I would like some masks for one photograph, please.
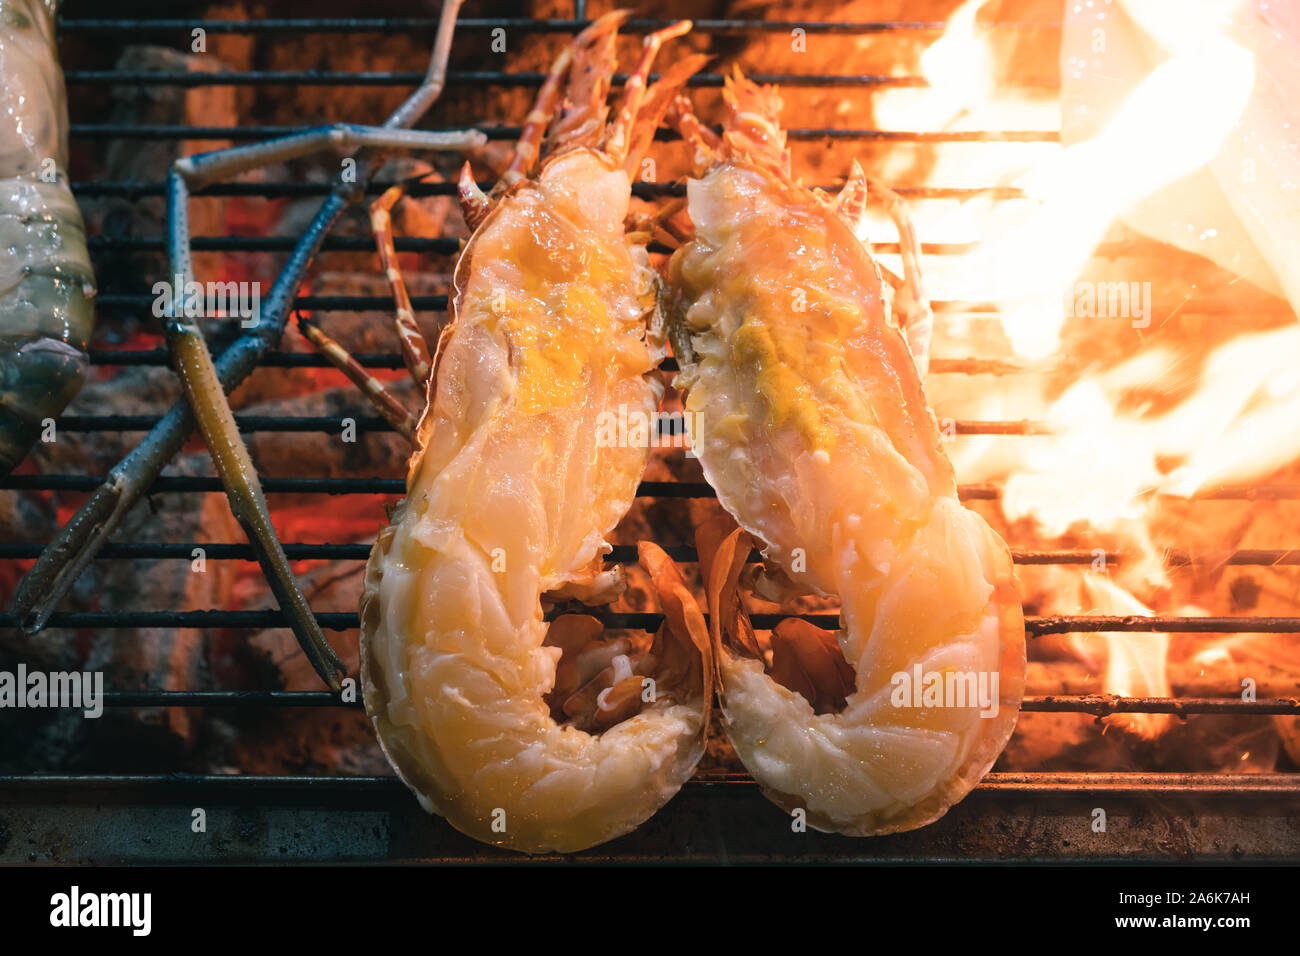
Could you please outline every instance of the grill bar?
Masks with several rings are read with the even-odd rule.
[[[1024,712],[1084,713],[1099,717],[1128,713],[1169,714],[1178,716],[1203,715],[1269,715],[1300,716],[1300,699],[1243,700],[1239,697],[1223,698],[1186,697],[1176,698],[1134,698],[1115,695],[1087,695],[1026,697],[1021,705]]]
[[[405,481],[401,479],[363,478],[262,478],[261,483],[266,493],[382,494],[405,494]],[[5,488],[15,490],[32,490],[93,491],[106,480],[98,476],[45,474],[41,475],[10,475],[3,484]],[[220,481],[217,477],[161,476],[148,488],[148,493],[183,492],[225,493]]]
[[[70,124],[70,136],[84,139],[213,140],[255,141],[301,133],[307,127],[278,125],[218,127],[150,124]],[[954,131],[937,132],[838,128],[796,128],[786,130],[789,140],[853,140],[930,143],[955,142],[987,142],[1054,143],[1060,141],[1059,130]],[[523,128],[514,126],[481,126],[476,128],[494,140],[510,141],[518,138]],[[679,139],[676,133],[661,130],[656,133],[656,141],[672,141]],[[464,127],[434,128],[438,132],[462,132]]]
[[[1294,807],[1299,775],[1131,774],[992,774],[939,821],[921,830],[872,839],[850,839],[814,832],[792,833],[789,816],[763,799],[752,782],[733,775],[708,775],[691,782],[647,825],[612,844],[574,855],[579,863],[917,863],[1071,861],[1091,864],[1185,862],[1290,861],[1294,848]],[[0,846],[0,862],[65,862],[125,864],[339,862],[430,863],[518,863],[519,856],[471,841],[428,817],[394,777],[111,775],[0,776],[0,806],[14,838]],[[208,835],[198,835],[178,824],[194,805],[207,808]],[[1091,833],[1091,810],[1104,798],[1109,833]],[[569,858],[551,855],[531,858],[567,863]]]
[[[415,87],[424,79],[424,72],[355,72],[306,69],[302,70],[262,70],[182,73],[174,72],[100,70],[70,70],[65,72],[66,83],[100,86],[109,83],[128,86],[221,87],[232,86],[322,86]],[[750,75],[755,82],[793,87],[926,87],[930,84],[923,77],[862,74],[757,74]],[[446,76],[446,88],[491,86],[539,88],[547,76],[541,72],[449,71]],[[692,88],[722,87],[726,76],[715,73],[696,73],[686,84]],[[628,74],[615,73],[611,84],[618,88],[626,83]],[[659,74],[650,74],[651,81],[658,80]]]
[[[201,549],[206,560],[256,560],[250,545],[235,543],[208,542],[108,543],[97,556],[101,559],[192,559],[195,549]],[[1243,549],[1222,553],[1211,552],[1195,553],[1182,549],[1163,553],[1163,559],[1167,567],[1202,566],[1300,566],[1300,549]],[[1015,563],[1025,565],[1090,565],[1102,559],[1109,565],[1120,565],[1127,561],[1140,560],[1142,556],[1098,549],[1010,549]],[[369,556],[370,544],[284,542],[286,553],[293,560],[364,560]],[[0,559],[35,560],[46,545],[42,543],[0,543]],[[616,544],[605,558],[612,562],[629,564],[637,562],[636,547]],[[696,562],[698,557],[695,547],[683,545],[662,548],[672,559],[679,562]],[[760,560],[756,551],[750,560]]]
[[[277,198],[325,197],[330,191],[328,184],[316,183],[268,182],[264,183],[220,183],[207,186],[191,194],[191,199],[228,196]],[[983,196],[1001,199],[1021,199],[1030,198],[1022,188],[1010,186],[966,187],[898,186],[891,187],[900,195],[913,198],[947,198],[966,199]],[[81,198],[118,197],[133,199],[165,195],[165,184],[161,182],[117,181],[71,183],[72,192]],[[639,183],[632,186],[633,194],[641,198],[680,197],[686,194],[685,185],[676,183]],[[449,182],[423,182],[406,186],[406,194],[416,198],[456,195],[456,185]],[[392,186],[392,181],[371,181],[365,185],[365,194],[373,196],[379,195]],[[814,187],[829,191],[840,189],[842,182]],[[477,184],[485,192],[489,192],[495,182],[488,180]]]
[[[389,297],[374,295],[306,295],[296,297],[294,301],[295,308],[325,311],[351,311],[390,310],[393,304]],[[107,293],[96,299],[97,308],[119,310],[151,307],[157,300],[156,294],[139,292],[135,293]],[[999,313],[996,304],[982,301],[957,299],[937,300],[931,302],[932,309],[937,315],[983,313],[995,316]],[[446,295],[411,296],[412,306],[418,310],[444,311],[449,303]],[[1233,310],[1231,304],[1217,298],[1208,298],[1193,307],[1197,311],[1209,310],[1228,314]],[[1026,371],[1029,366],[997,360],[964,360],[947,360],[986,363],[989,368],[1013,371]],[[133,351],[107,349],[92,353],[104,357],[107,364],[114,364],[114,356],[118,354],[133,355]],[[163,349],[157,349],[149,353],[161,357],[167,355]],[[1034,368],[1043,369],[1051,367],[1044,364]]]
[[[1135,795],[1165,796],[1178,793],[1206,796],[1292,796],[1300,794],[1300,774],[1275,773],[1263,774],[1157,773],[1129,772],[1051,772],[1029,773],[991,772],[975,787],[975,793],[1078,796],[1099,791]],[[54,790],[72,788],[115,790],[146,789],[164,793],[189,790],[251,792],[288,788],[318,793],[333,791],[389,790],[404,795],[406,791],[395,776],[310,776],[176,773],[172,774],[118,774],[88,775],[66,774],[0,776],[0,790]],[[689,789],[728,788],[753,789],[757,786],[746,774],[699,774],[684,785]]]
[[[436,18],[393,17],[389,18],[270,18],[254,20],[204,20],[132,18],[112,19],[88,18],[60,19],[60,33],[95,32],[159,33],[181,31],[188,35],[195,28],[222,34],[366,32],[386,33],[436,29]],[[795,29],[818,34],[863,34],[901,32],[942,33],[948,25],[942,21],[824,21],[725,19],[693,19],[693,33],[727,33],[788,32]],[[572,19],[550,18],[461,18],[457,20],[456,32],[479,32],[500,29],[545,33],[575,33],[589,24],[581,11]],[[1060,31],[1062,23],[1050,21],[990,21],[981,23],[981,27],[1004,29]],[[648,33],[664,28],[674,21],[664,19],[636,18],[627,21],[619,30],[625,33]]]
[[[1249,633],[1300,634],[1300,617],[1213,617],[1061,615],[1025,618],[1026,632],[1031,638],[1048,634],[1122,632],[1128,633],[1235,634]],[[280,610],[214,610],[180,611],[80,612],[56,613],[49,618],[50,628],[206,628],[261,629],[287,626]],[[664,618],[661,614],[649,612],[611,612],[588,608],[583,610],[610,628],[656,630]],[[840,626],[837,613],[777,614],[751,614],[755,628],[767,631],[786,618],[800,618],[829,630]],[[338,632],[359,627],[359,615],[346,612],[315,612],[320,627]],[[5,612],[0,615],[0,627],[19,627],[17,616]],[[546,617],[551,620],[561,612],[551,611]]]
[[[1023,712],[1054,713],[1081,713],[1101,717],[1125,713],[1168,714],[1183,716],[1214,714],[1300,716],[1300,699],[1278,699],[1246,701],[1236,698],[1137,698],[1114,695],[1061,696],[1024,697],[1021,708]],[[105,691],[101,698],[105,705],[117,707],[332,707],[360,709],[365,705],[362,699],[345,702],[333,694],[323,691],[150,691]]]
[[[242,432],[321,432],[330,434],[342,432],[344,417],[298,416],[236,415],[235,419]],[[60,419],[59,427],[66,431],[76,433],[148,431],[163,418],[156,415],[111,415],[85,416],[69,415]],[[944,420],[946,426],[959,435],[1047,435],[1053,433],[1044,423],[1029,421]],[[382,432],[395,433],[395,429],[382,417],[358,414],[346,416],[358,432]]]
[[[1010,375],[1030,371],[1029,366],[998,360],[932,358],[930,368],[930,374],[975,374]],[[143,366],[170,366],[167,351],[160,349],[92,349],[88,352],[92,365],[108,367]],[[334,368],[332,364],[315,352],[273,352],[264,356],[260,367],[293,368]],[[297,307],[304,310],[359,309],[372,307],[359,303],[372,301],[361,297],[337,297],[347,301],[338,305],[331,297],[303,297]],[[353,357],[365,368],[392,369],[405,368],[398,353],[353,353]],[[677,371],[676,361],[670,358],[661,363],[660,370]],[[380,303],[373,308],[384,308]]]
[[[89,356],[91,365],[105,367],[170,366],[168,354],[165,349],[129,350],[122,349],[102,350],[90,349]],[[260,367],[269,368],[334,368],[332,364],[316,352],[272,352],[263,358]],[[366,368],[395,369],[405,368],[400,357],[397,353],[353,353],[353,357]],[[299,308],[308,309],[313,307],[300,304]]]
[[[404,479],[365,478],[286,478],[268,477],[261,480],[267,493],[380,494],[405,494]],[[51,491],[93,491],[106,480],[101,476],[50,473],[35,475],[11,475],[0,485],[0,489]],[[1225,500],[1244,501],[1300,499],[1300,485],[1227,485],[1194,494],[1190,500]],[[713,489],[704,482],[662,482],[644,481],[638,487],[637,497],[707,498],[716,497]],[[163,475],[150,486],[149,492],[223,492],[220,482],[216,477]],[[995,484],[962,484],[957,490],[962,500],[999,500],[1002,491]]]
[[[291,237],[255,237],[230,235],[226,236],[195,236],[192,240],[195,251],[252,252],[289,252],[294,242]],[[87,238],[88,249],[95,252],[162,252],[165,240],[162,236],[96,236]],[[415,252],[454,255],[459,253],[459,240],[448,238],[427,238],[408,236],[395,238],[395,249],[400,252]],[[1149,240],[1125,240],[1100,244],[1095,251],[1095,257],[1112,259],[1139,254],[1154,247]],[[373,252],[374,239],[348,236],[331,236],[322,243],[322,251]],[[924,255],[964,255],[973,251],[978,244],[972,242],[952,243],[922,243],[921,250]],[[897,242],[880,242],[871,244],[876,251],[887,254],[898,254]],[[651,243],[650,252],[671,252],[665,246]]]

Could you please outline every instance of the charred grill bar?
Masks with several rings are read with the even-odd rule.
[[[791,831],[746,775],[701,772],[668,806],[635,834],[579,855],[592,861],[681,860],[1045,861],[1300,860],[1300,774],[1081,772],[990,773],[971,796],[935,825],[911,833],[866,840]],[[19,774],[0,777],[0,861],[454,861],[519,859],[473,842],[427,816],[394,778],[361,776]],[[212,34],[432,33],[434,18],[204,20],[65,19],[63,34],[180,37],[199,25]],[[65,76],[72,91],[84,85],[350,85],[411,87],[423,74],[294,70],[180,74],[69,68]],[[1125,714],[1300,716],[1300,699],[1149,698],[1075,694],[1027,697],[1025,713]],[[1300,634],[1300,617],[1124,617],[1087,615],[1027,618],[1029,636],[1079,632]],[[107,707],[227,708],[360,707],[319,691],[107,691]],[[109,629],[134,627],[265,628],[283,625],[279,612],[163,608],[126,612],[55,613],[49,626]],[[73,123],[73,138],[255,141],[297,131],[290,127],[141,126]],[[941,21],[835,22],[699,20],[696,32],[747,35],[761,31],[858,34],[943,31]],[[936,142],[1055,142],[1057,133],[1032,131],[937,133],[795,127],[792,140]],[[252,560],[248,544],[117,542],[102,550],[99,559],[187,560],[197,546],[212,560]],[[401,494],[402,479],[269,477],[265,491],[328,495]],[[570,19],[466,18],[457,32],[576,33],[587,22],[582,0]],[[1169,565],[1297,565],[1300,548],[1168,554]],[[796,87],[925,85],[921,77],[754,74],[753,79]],[[267,182],[214,185],[204,195],[279,197],[324,196],[325,184]],[[92,474],[13,475],[0,491],[90,491],[103,480]],[[59,426],[71,432],[140,432],[153,426],[157,416],[67,416]],[[337,432],[337,418],[249,416],[240,419],[244,431]],[[199,252],[288,251],[291,239],[225,236],[194,239]],[[1208,500],[1300,499],[1300,485],[1223,486],[1199,496]],[[452,72],[447,87],[538,86],[541,73]],[[285,543],[290,559],[365,560],[368,545]],[[78,196],[161,197],[164,184],[98,181],[74,184]],[[301,296],[297,305],[317,311],[387,309],[388,299],[363,296]],[[91,351],[95,367],[168,365],[162,349]],[[1021,197],[1015,188],[899,187],[900,194],[919,198]],[[1042,433],[1040,423],[1024,421],[956,421],[957,434],[1029,435]],[[1013,551],[1020,564],[1088,564],[1095,552],[1065,548]],[[997,360],[937,360],[931,373],[1012,373],[1017,366]],[[217,478],[164,476],[152,490],[198,495],[221,492]],[[703,482],[644,482],[640,491],[646,497],[713,497]],[[163,249],[160,237],[92,238],[92,253]],[[406,236],[397,238],[398,250],[454,254],[457,240]],[[325,368],[318,354],[269,354],[265,368]],[[656,628],[659,614],[598,614],[612,626]],[[32,559],[40,543],[0,543],[0,562]],[[100,310],[139,310],[149,296],[104,295]],[[398,369],[402,358],[396,353],[357,356],[369,368]],[[326,630],[357,628],[355,613],[319,614]],[[369,251],[369,239],[331,237],[322,249]],[[1001,490],[994,485],[966,485],[962,498],[996,500]],[[208,834],[193,834],[187,822],[196,805],[208,809]],[[414,196],[452,195],[453,183],[417,184]],[[641,196],[682,195],[683,187],[638,185]],[[976,302],[936,303],[935,311],[990,311]],[[667,20],[636,19],[627,32],[644,33],[667,25]],[[927,254],[964,254],[967,244],[927,244]],[[514,139],[518,127],[480,126],[492,139]],[[1109,817],[1106,833],[1091,832],[1092,811],[1101,806]],[[1097,255],[1117,255],[1148,242],[1103,244]],[[416,309],[443,310],[446,298],[415,297]],[[358,416],[357,430],[389,430],[378,417]],[[695,76],[692,86],[720,86],[720,72]],[[635,549],[619,545],[610,559],[634,563]],[[695,560],[693,547],[668,548],[676,560]],[[834,627],[836,615],[805,614],[814,623]],[[1004,25],[1050,31],[1060,25],[1036,23]],[[755,626],[771,627],[777,616],[755,615]],[[12,614],[0,612],[0,628],[17,626]]]

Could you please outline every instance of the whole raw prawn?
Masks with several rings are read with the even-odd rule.
[[[86,352],[93,325],[94,278],[87,251],[82,217],[66,180],[68,122],[63,77],[58,61],[54,26],[59,4],[54,0],[0,0],[0,201],[0,247],[7,252],[0,262],[0,480],[22,460],[49,420],[57,417],[81,387],[88,364]]]
[[[688,183],[688,209],[695,233],[669,261],[668,323],[682,372],[676,380],[698,425],[694,449],[720,503],[744,530],[711,522],[698,529],[727,732],[745,766],[780,807],[805,810],[809,825],[856,836],[906,830],[931,822],[967,793],[994,762],[1013,730],[1023,689],[1024,631],[1008,548],[981,518],[959,504],[953,473],[908,344],[888,309],[879,268],[855,234],[868,186],[859,169],[837,199],[800,187],[791,178],[777,94],[736,74],[726,85],[727,121],[721,138],[702,127],[679,97],[674,116],[705,172]],[[770,598],[808,591],[840,598],[842,627],[834,635],[796,617],[782,621],[764,648],[749,624],[737,586],[750,548],[748,534],[757,539],[767,567],[757,589]]]
[[[478,192],[466,169],[461,182],[462,205],[473,232],[456,266],[450,320],[439,341],[404,498],[371,553],[361,608],[365,703],[387,756],[424,806],[479,840],[530,852],[580,850],[627,832],[656,812],[689,777],[702,754],[711,701],[712,670],[705,619],[666,554],[644,543],[639,555],[664,604],[666,621],[655,638],[596,641],[601,624],[587,615],[562,615],[548,626],[542,595],[609,600],[620,590],[621,574],[601,569],[606,537],[631,505],[649,453],[645,447],[616,447],[600,440],[605,415],[653,413],[662,391],[654,373],[663,348],[647,338],[646,316],[654,307],[657,278],[647,259],[645,234],[626,235],[631,179],[664,111],[698,62],[692,57],[648,89],[644,80],[661,41],[689,30],[687,21],[650,36],[617,118],[606,126],[605,97],[613,67],[615,34],[626,12],[600,17],[557,59],[530,115],[513,162],[490,197]],[[540,168],[527,179],[549,122]]]

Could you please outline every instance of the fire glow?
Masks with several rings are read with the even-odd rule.
[[[1235,133],[1258,82],[1255,54],[1235,39],[1234,21],[1249,4],[1233,0],[1119,0],[1075,5],[1074,10],[1091,28],[1092,53],[1104,49],[1118,16],[1127,16],[1162,57],[1099,121],[1092,136],[1065,146],[1006,143],[982,152],[977,171],[939,155],[927,180],[934,185],[965,184],[973,176],[1020,189],[1027,200],[997,202],[983,197],[916,210],[920,230],[931,242],[971,244],[973,252],[960,256],[927,256],[923,264],[932,296],[994,303],[1010,354],[1031,370],[1042,368],[1041,380],[976,397],[982,418],[1039,418],[1048,432],[1009,445],[976,438],[952,451],[960,479],[1002,481],[1002,509],[1008,521],[1027,520],[1046,537],[1083,534],[1119,544],[1134,557],[1121,568],[1085,571],[1076,588],[1064,588],[1049,611],[1149,616],[1170,583],[1153,528],[1169,498],[1190,498],[1221,483],[1257,480],[1300,459],[1300,326],[1240,331],[1197,359],[1154,334],[1184,303],[1151,301],[1151,285],[1117,276],[1132,302],[1110,314],[1120,282],[1081,282],[1082,274],[1115,223],[1136,206],[1212,162]],[[883,90],[876,111],[882,126],[928,130],[1047,129],[1046,113],[1062,108],[1025,92],[1000,90],[993,81],[996,58],[990,32],[976,21],[986,0],[966,0],[920,62],[930,88]],[[1105,691],[1125,696],[1167,696],[1169,635],[1106,634]],[[1073,342],[1065,332],[1078,322],[1121,323],[1133,329],[1123,358],[1098,369],[1095,361],[1065,387],[1047,372],[1070,367]],[[1115,724],[1143,736],[1154,736],[1170,723],[1164,715],[1133,714]],[[1062,70],[1085,82],[1090,60],[1062,54]],[[1143,393],[1181,395],[1178,402],[1132,400]],[[947,332],[960,347],[965,326],[951,319]],[[1176,389],[1195,362],[1192,388]]]

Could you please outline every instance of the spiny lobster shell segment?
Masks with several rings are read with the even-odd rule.
[[[738,67],[725,79],[724,98],[728,111],[723,139],[724,147],[722,158],[739,160],[767,170],[785,179],[790,179],[790,154],[786,142],[786,133],[779,123],[783,104],[776,86],[761,86],[746,78]]]

